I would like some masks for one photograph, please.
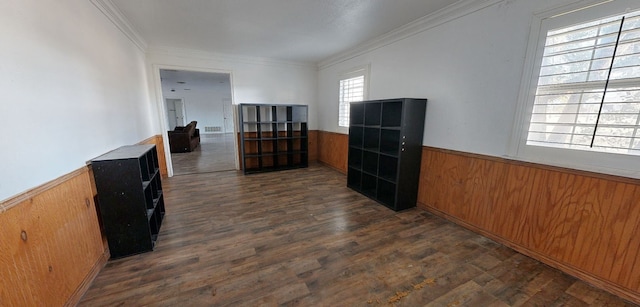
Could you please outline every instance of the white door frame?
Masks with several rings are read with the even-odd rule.
[[[162,133],[163,143],[165,151],[165,158],[167,162],[167,169],[169,178],[173,176],[173,168],[168,137],[168,130],[167,113],[165,99],[162,92],[162,87],[160,73],[161,69],[215,73],[221,73],[228,74],[231,88],[231,98],[232,106],[235,106],[233,79],[233,72],[229,70],[216,69],[212,69],[197,67],[174,65],[156,64],[152,64],[152,70],[155,94],[155,105],[158,113],[158,117]],[[234,157],[236,170],[239,170],[238,145],[237,137],[234,137]],[[238,135],[237,120],[237,108],[233,108],[234,135]]]

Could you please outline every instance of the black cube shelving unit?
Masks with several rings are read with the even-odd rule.
[[[423,133],[427,99],[398,98],[392,99],[367,101],[350,104],[350,121],[347,186],[396,211],[402,210],[416,206],[421,157]]]
[[[124,146],[91,160],[91,164],[95,180],[99,209],[112,258],[119,258],[131,255],[150,251],[154,249],[165,213],[165,206],[157,153],[155,145]]]
[[[307,167],[308,163],[308,129],[307,125],[308,109],[307,105],[278,105],[256,104],[240,104],[239,108],[242,163],[244,174],[248,174]]]

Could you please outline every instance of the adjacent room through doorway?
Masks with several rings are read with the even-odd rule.
[[[167,126],[169,144],[174,175],[212,172],[236,169],[235,160],[237,156],[234,135],[234,123],[230,73],[219,73],[161,69],[160,73],[162,90]]]

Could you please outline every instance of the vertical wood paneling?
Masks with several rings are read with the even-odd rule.
[[[311,162],[316,162],[318,159],[318,130],[309,130],[308,133],[308,161]]]
[[[85,167],[51,183],[9,200],[2,205],[10,209],[0,213],[0,224],[2,228],[0,239],[0,305],[5,306],[57,306],[77,302],[90,281],[106,261],[104,248],[98,223],[89,174]]]
[[[318,151],[318,161],[331,167],[343,173],[347,173],[348,151],[348,135],[338,133],[323,131],[318,131],[317,141]]]
[[[640,301],[640,235],[640,180],[585,172],[425,147],[423,151],[418,202],[421,207],[451,219],[500,241],[538,259],[631,300]]]

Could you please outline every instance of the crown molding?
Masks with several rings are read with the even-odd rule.
[[[109,0],[90,0],[93,5],[97,8],[130,40],[143,52],[146,52],[148,46],[146,42],[130,23],[119,9]]]
[[[283,66],[283,65],[309,68],[317,70],[317,66],[315,63],[307,62],[303,62],[289,61],[270,58],[245,56],[211,52],[191,49],[162,46],[151,46],[147,48],[147,54],[152,56],[155,55],[160,55],[182,57],[194,59],[213,60],[227,62],[236,62],[248,64]]]
[[[318,68],[323,69],[331,66],[396,42],[415,35],[430,29],[493,5],[505,0],[461,0],[457,2],[433,13],[416,20],[392,31],[347,50],[336,54],[328,58],[318,62]]]

